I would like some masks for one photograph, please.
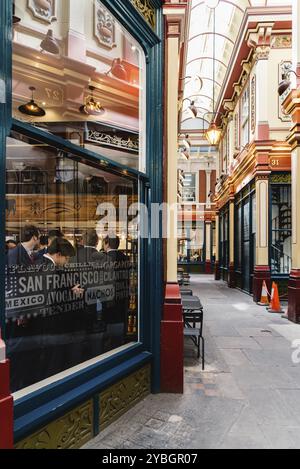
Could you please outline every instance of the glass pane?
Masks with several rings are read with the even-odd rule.
[[[273,273],[289,274],[292,266],[292,224],[291,185],[278,186],[274,185],[272,187],[272,235],[271,258],[271,263]]]
[[[196,197],[196,174],[194,173],[186,173],[185,172],[184,177],[182,196],[182,201],[183,203],[192,202],[197,202]]]
[[[138,340],[138,304],[139,234],[135,219],[122,209],[125,199],[129,205],[138,202],[138,181],[93,166],[75,157],[13,132],[7,143],[7,174],[6,229],[7,249],[6,304],[6,326],[7,350],[12,366],[12,390],[17,391],[127,344]]]
[[[235,244],[236,254],[236,268],[239,269],[241,268],[242,260],[242,245],[241,241],[242,227],[242,209],[241,205],[239,205],[236,210],[236,240]]]
[[[13,114],[16,119],[24,121],[127,166],[145,171],[145,146],[146,106],[145,87],[146,73],[145,56],[142,48],[121,26],[99,0],[65,0],[55,1],[15,0],[16,14],[22,21],[14,28],[13,49]],[[30,102],[33,96],[34,103]]]

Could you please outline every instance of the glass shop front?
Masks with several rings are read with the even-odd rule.
[[[140,340],[140,309],[141,229],[134,210],[127,209],[140,202],[146,179],[145,141],[146,137],[146,63],[143,49],[100,1],[84,0],[80,12],[72,9],[72,1],[50,2],[44,7],[35,2],[15,1],[16,13],[21,20],[14,29],[13,52],[13,127],[7,140],[6,187],[6,327],[5,335],[8,356],[11,361],[11,384],[13,392],[25,391],[65,375],[70,370],[79,369]]]

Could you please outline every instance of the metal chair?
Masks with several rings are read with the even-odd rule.
[[[184,314],[184,319],[185,325],[184,332],[184,336],[190,338],[193,342],[197,348],[198,352],[198,359],[202,356],[202,370],[205,371],[205,340],[203,336],[203,329],[204,315],[203,311],[195,311],[193,312]],[[202,344],[202,355],[200,350]],[[199,323],[199,327],[195,326]]]

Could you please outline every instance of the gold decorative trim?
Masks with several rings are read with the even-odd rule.
[[[292,177],[290,173],[285,173],[283,174],[272,174],[270,178],[271,184],[292,184]]]
[[[134,6],[150,25],[153,29],[155,29],[156,23],[156,11],[152,4],[151,4],[150,0],[131,0],[131,2]]]
[[[101,431],[124,414],[131,408],[148,395],[150,394],[151,370],[150,364],[146,366],[127,378],[100,394],[100,429]]]
[[[22,441],[15,446],[16,449],[79,449],[94,437],[93,428],[93,401],[90,400],[63,417],[51,423],[47,426]]]

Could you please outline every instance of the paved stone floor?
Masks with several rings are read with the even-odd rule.
[[[205,335],[207,344],[206,363],[206,371],[202,372],[193,347],[187,341],[185,349],[185,395],[158,395],[150,396],[107,429],[101,435],[86,446],[86,448],[117,449],[128,449],[151,448],[158,449],[251,448],[300,448],[300,364],[296,364],[291,357],[294,352],[292,345],[293,341],[300,340],[300,326],[288,322],[279,315],[271,315],[265,309],[254,304],[251,297],[237,290],[230,290],[223,282],[216,282],[210,276],[193,276],[192,281],[193,292],[199,295],[205,307]]]

